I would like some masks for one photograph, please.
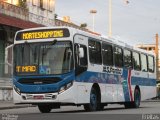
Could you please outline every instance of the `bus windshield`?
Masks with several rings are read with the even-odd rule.
[[[17,75],[44,75],[61,74],[69,72],[73,69],[73,59],[72,46],[71,42],[61,42],[51,43],[47,42],[49,43],[29,43],[19,44],[15,45],[14,50],[14,73]]]

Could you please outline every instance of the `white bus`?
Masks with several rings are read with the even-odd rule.
[[[101,110],[108,104],[124,104],[125,108],[139,108],[141,100],[152,98],[156,96],[156,76],[155,59],[154,55],[145,51],[128,45],[120,41],[112,39],[107,39],[100,36],[69,27],[45,27],[41,28],[35,28],[18,31],[15,36],[13,51],[13,80],[14,90],[13,88],[14,103],[19,104],[30,104],[37,105],[41,113],[46,113],[55,108],[59,108],[63,105],[73,105],[78,106],[83,105],[86,111],[92,111]]]

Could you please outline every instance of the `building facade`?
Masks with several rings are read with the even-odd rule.
[[[28,11],[29,13],[29,21],[36,22],[34,23],[42,24],[46,26],[52,26],[54,25],[55,11],[55,0],[27,0],[26,2]]]

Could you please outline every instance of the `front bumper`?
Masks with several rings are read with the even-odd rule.
[[[24,93],[18,94],[15,90],[14,88],[13,90],[13,99],[15,104],[31,104],[46,103],[70,103],[77,104],[76,94],[75,90],[76,92],[76,88],[77,87],[73,86],[63,92],[61,93],[56,92],[54,93],[46,93],[38,94]]]

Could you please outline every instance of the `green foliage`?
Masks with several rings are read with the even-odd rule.
[[[18,6],[20,7],[27,8],[26,4],[26,0],[19,0],[18,4],[19,2]]]
[[[83,23],[79,26],[85,28],[87,27],[87,23]]]

